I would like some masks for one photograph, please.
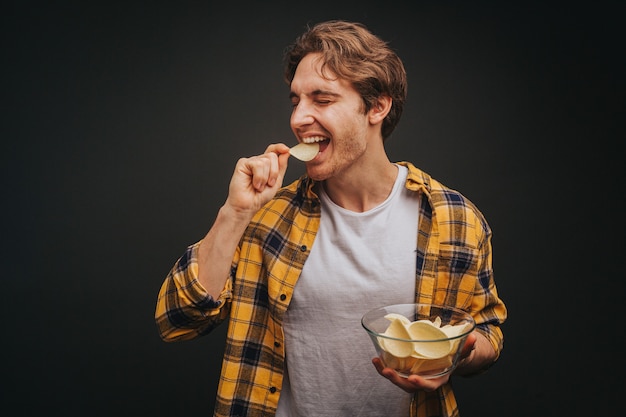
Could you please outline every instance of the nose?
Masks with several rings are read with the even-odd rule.
[[[312,124],[314,121],[314,117],[312,111],[311,106],[302,99],[298,104],[293,106],[293,109],[291,114],[290,123],[292,128],[297,128],[308,125]]]

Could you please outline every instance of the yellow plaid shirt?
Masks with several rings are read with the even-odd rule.
[[[282,321],[293,294],[295,285],[313,245],[320,221],[321,211],[319,199],[313,190],[315,182],[304,176],[284,188],[256,214],[243,236],[233,260],[229,279],[218,299],[214,300],[197,281],[197,243],[190,246],[168,274],[158,295],[155,317],[159,333],[165,341],[188,340],[207,334],[226,318],[230,321],[214,413],[215,417],[238,416],[274,416],[282,386],[285,350]],[[399,162],[409,168],[406,188],[421,194],[416,257],[416,302],[451,305],[471,312],[477,323],[477,328],[492,344],[498,356],[503,348],[503,336],[500,326],[506,319],[507,309],[497,293],[492,271],[491,231],[484,217],[474,205],[459,193],[444,186],[408,162]],[[446,384],[433,393],[417,392],[407,415],[422,417],[459,416],[457,404],[450,384]]]

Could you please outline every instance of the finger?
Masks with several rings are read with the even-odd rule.
[[[379,374],[390,380],[395,383],[400,382],[398,374],[391,368],[385,367],[380,358],[376,357],[371,360]]]
[[[460,354],[460,359],[462,360],[468,357],[475,348],[475,344],[477,339],[476,335],[472,333],[470,333],[466,339],[466,340]]]
[[[273,144],[269,144],[264,153],[267,153],[271,152],[275,153],[279,155],[285,154],[289,154],[289,147],[283,143],[277,143]]]
[[[384,376],[382,372],[384,368],[384,366],[381,361],[380,358],[376,357],[372,359],[372,363],[373,363],[377,371],[380,375]]]
[[[413,392],[416,390],[420,390],[428,392],[431,392],[437,389],[442,383],[447,381],[447,377],[443,377],[431,379],[427,379],[420,377],[416,375],[410,375],[406,378],[408,383],[413,388]],[[439,380],[444,379],[443,382]]]
[[[423,391],[430,392],[434,391],[449,380],[450,375],[448,374],[439,377],[428,379],[415,375],[410,375],[406,377],[399,375],[396,371],[391,368],[384,366],[380,358],[374,358],[372,361],[378,372],[380,374],[405,391],[409,393],[413,393],[417,391]]]
[[[275,144],[271,144],[266,148],[265,153],[267,155],[277,155],[276,164],[274,164],[274,160],[272,157],[272,165],[269,178],[268,179],[268,184],[271,188],[277,183],[281,184],[288,166],[289,155],[289,147],[282,143],[277,143]]]
[[[373,358],[372,361],[378,373],[408,393],[412,393],[421,388],[419,385],[415,385],[414,381],[410,381],[406,378],[399,375],[396,371],[391,368],[384,366],[382,362],[379,358]]]
[[[270,168],[269,173],[268,180],[267,182],[268,186],[272,187],[280,180],[278,179],[282,180],[279,157],[276,153],[269,153],[268,156],[270,164]]]
[[[258,192],[262,192],[268,184],[268,180],[270,175],[271,169],[271,162],[270,158],[266,155],[262,155],[248,159],[248,168],[251,175],[251,183],[253,188]]]

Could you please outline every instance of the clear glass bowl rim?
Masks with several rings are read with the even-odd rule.
[[[419,303],[407,303],[403,304],[399,304],[387,305],[372,309],[368,311],[362,316],[361,321],[362,327],[371,335],[385,339],[409,342],[419,342],[423,343],[434,342],[440,342],[446,340],[454,340],[466,337],[470,333],[475,329],[476,325],[475,321],[469,312],[455,307],[437,304]],[[401,307],[404,306],[425,306],[443,309],[451,310],[457,313],[460,313],[464,315],[466,319],[470,320],[472,325],[468,330],[458,335],[442,339],[429,339],[425,340],[415,339],[409,339],[397,338],[381,334],[369,328],[364,321],[367,315],[376,311],[397,307]]]

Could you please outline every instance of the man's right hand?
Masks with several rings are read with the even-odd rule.
[[[287,169],[289,156],[289,147],[282,143],[268,145],[264,154],[238,160],[229,187],[229,193],[225,205],[229,207],[232,212],[250,218],[266,203],[273,197],[281,186]]]

